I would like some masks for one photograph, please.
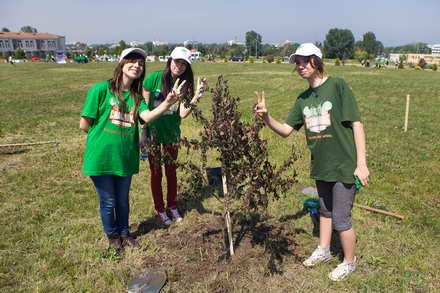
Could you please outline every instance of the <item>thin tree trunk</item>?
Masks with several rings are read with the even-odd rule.
[[[223,192],[225,197],[225,219],[228,235],[230,255],[233,256],[234,254],[234,250],[232,234],[232,227],[230,215],[229,206],[229,202],[227,192],[228,194],[227,188],[226,177],[223,173],[222,176],[223,188]]]

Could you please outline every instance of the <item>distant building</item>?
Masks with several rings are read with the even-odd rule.
[[[389,57],[390,62],[397,63],[400,61],[400,56],[404,54],[396,53],[391,53],[390,52]]]
[[[428,47],[432,50],[432,54],[440,54],[440,44],[431,44],[433,45],[428,45]]]
[[[190,40],[185,40],[183,43],[184,47],[188,47],[190,45],[193,47],[198,45],[199,43],[198,41]]]
[[[408,63],[417,64],[422,58],[429,64],[440,64],[440,54],[418,54],[409,53],[411,54],[406,54],[407,56],[406,62]]]
[[[159,56],[158,60],[160,61],[158,62],[167,62],[170,57],[171,56],[166,55],[168,56]]]
[[[142,42],[138,41],[132,41],[130,42],[129,43],[130,47],[137,47],[143,44]]]
[[[282,46],[293,44],[293,42],[289,40],[285,40],[285,41],[275,44],[275,47],[279,48],[280,47],[284,47]]]
[[[230,40],[227,42],[229,46],[236,45],[244,45],[244,43],[237,40]]]
[[[201,58],[201,52],[199,52],[199,51],[195,49],[191,49],[190,52],[191,50],[191,61],[199,61]]]
[[[23,49],[27,57],[45,57],[48,53],[52,53],[58,51],[64,51],[66,47],[65,41],[65,37],[57,35],[46,33],[34,33],[12,32],[0,32],[0,53],[4,56],[9,53],[14,53],[18,48]]]
[[[77,41],[75,42],[70,44],[66,44],[66,50],[75,55],[84,54],[85,54],[86,51],[88,47],[87,44]]]
[[[152,41],[153,46],[157,47],[158,46],[166,45],[169,43],[165,42],[164,42],[156,40],[157,41]]]

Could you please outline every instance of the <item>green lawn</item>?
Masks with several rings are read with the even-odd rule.
[[[61,140],[62,144],[35,146],[22,153],[0,155],[0,225],[2,233],[0,240],[0,292],[122,292],[129,280],[142,270],[142,260],[145,254],[153,254],[156,248],[155,239],[148,232],[138,239],[146,250],[128,251],[121,256],[108,253],[98,214],[97,197],[90,180],[81,174],[81,163],[85,135],[78,130],[79,117],[86,90],[94,83],[111,77],[115,63],[57,65],[41,63],[0,64],[0,144]],[[293,273],[296,288],[310,292],[354,292],[434,292],[440,289],[440,201],[438,189],[440,183],[440,72],[385,69],[379,71],[353,66],[327,66],[330,75],[343,77],[352,88],[358,101],[366,129],[370,184],[355,198],[358,203],[395,212],[406,217],[403,221],[354,208],[353,221],[358,237],[359,270],[344,283],[332,283],[326,279],[335,262],[310,270],[298,265]],[[270,114],[283,121],[297,94],[307,86],[286,64],[271,64],[195,63],[193,69],[197,75],[206,76],[211,84],[215,84],[216,77],[222,73],[229,82],[231,95],[240,97],[243,119],[250,120],[252,116],[251,106],[255,101],[254,91],[265,90]],[[274,162],[282,162],[290,145],[295,144],[301,156],[296,165],[299,175],[299,184],[280,200],[270,205],[270,214],[276,218],[297,213],[304,198],[297,190],[314,183],[308,178],[309,156],[302,130],[285,140],[264,128],[262,135],[268,139],[271,157]],[[141,174],[134,177],[131,194],[131,223],[133,228],[153,215],[146,162],[141,162]],[[312,236],[312,225],[308,217],[296,219],[295,227],[307,231],[297,237],[298,244],[306,255],[313,250],[318,240]],[[408,131],[403,131],[406,94],[412,95]],[[197,124],[190,118],[183,123],[183,135],[197,135]],[[147,71],[161,70],[164,63],[147,63]],[[267,288],[265,284],[253,284],[249,280],[249,286],[242,284],[243,292],[252,288]],[[205,111],[209,109],[210,95],[206,94],[200,105]],[[279,285],[279,292],[288,292],[288,283]]]

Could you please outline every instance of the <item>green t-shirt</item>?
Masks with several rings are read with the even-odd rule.
[[[177,109],[164,112],[159,118],[147,125],[147,134],[157,143],[176,143],[180,140],[181,131],[180,129],[181,119],[178,107]],[[165,98],[161,91],[161,80],[163,71],[158,71],[150,74],[146,77],[143,83],[143,88],[150,92],[149,108],[152,110],[160,105]]]
[[[134,99],[128,91],[123,93],[125,100],[127,112],[123,114],[118,107],[119,102],[117,97],[110,91],[110,84],[107,80],[98,83],[91,87],[87,93],[81,116],[95,119],[88,131],[84,155],[83,168],[83,173],[88,176],[109,175],[127,176],[135,174],[139,172],[139,149],[138,122],[134,116]],[[139,112],[146,111],[148,107],[142,98],[139,108]]]
[[[310,88],[300,94],[288,116],[286,123],[298,131],[305,123],[305,131],[307,143],[311,153],[311,179],[333,182],[340,181],[346,183],[354,183],[354,177],[353,173],[356,167],[356,151],[352,127],[350,122],[360,121],[360,116],[356,101],[352,92],[343,79],[329,77],[322,85],[316,88]]]

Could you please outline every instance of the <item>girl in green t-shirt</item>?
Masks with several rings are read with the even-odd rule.
[[[150,111],[148,106],[142,98],[142,84],[145,74],[145,52],[138,48],[129,48],[122,51],[118,64],[114,71],[113,77],[109,81],[100,82],[91,87],[87,93],[80,120],[80,129],[87,133],[83,165],[83,173],[91,177],[100,199],[100,214],[104,230],[109,240],[109,246],[121,250],[124,246],[139,247],[138,242],[129,234],[129,192],[132,175],[138,173],[139,167],[139,148],[138,121],[139,117],[147,123],[156,119],[176,102],[183,84],[176,82],[174,87],[170,90],[161,106]]]
[[[364,131],[355,99],[350,89],[342,79],[329,77],[324,74],[324,69],[321,50],[311,43],[306,43],[299,46],[295,53],[290,56],[289,62],[295,64],[298,75],[308,81],[309,88],[299,95],[285,123],[281,123],[269,115],[266,105],[264,92],[257,92],[258,101],[254,110],[272,130],[284,137],[289,136],[294,129],[298,130],[304,125],[308,147],[311,152],[311,177],[316,180],[316,184],[320,200],[320,239],[319,244],[310,257],[302,263],[309,267],[331,260],[330,243],[333,229],[339,233],[344,254],[344,261],[329,274],[330,279],[336,281],[342,280],[356,269],[356,258],[355,254],[356,238],[351,222],[351,210],[354,202],[355,188],[354,180],[357,176],[363,185],[367,185],[367,180],[369,173],[366,162],[365,137]]]
[[[175,161],[177,160],[180,135],[180,128],[181,120],[189,115],[191,107],[187,107],[182,103],[176,103],[167,111],[162,114],[160,118],[146,126],[141,145],[148,147],[148,156],[150,168],[151,180],[151,187],[156,213],[160,222],[165,225],[170,225],[171,221],[168,216],[165,207],[162,188],[162,161],[165,166],[165,173],[167,181],[167,205],[172,219],[178,222],[183,220],[177,209],[177,185],[176,166]],[[164,99],[170,91],[177,80],[181,79],[185,83],[182,89],[182,95],[191,98],[190,104],[195,105],[204,92],[205,86],[204,80],[198,80],[196,90],[194,90],[194,78],[191,66],[191,51],[183,47],[176,47],[172,52],[163,71],[154,72],[148,75],[143,83],[143,95],[146,102],[152,110],[162,105]]]

